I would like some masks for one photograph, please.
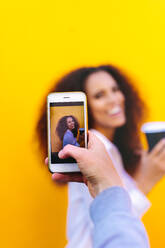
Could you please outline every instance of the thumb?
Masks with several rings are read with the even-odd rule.
[[[76,146],[70,145],[66,145],[58,154],[59,158],[64,159],[69,158],[67,157],[72,157],[78,162],[82,158],[84,157],[87,150],[84,148],[80,148]]]
[[[88,131],[88,149],[92,149],[98,147],[99,145],[100,148],[105,146],[103,144],[98,137],[93,133],[90,131]]]

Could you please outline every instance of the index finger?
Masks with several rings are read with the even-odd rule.
[[[66,173],[68,174],[64,173],[54,173],[52,176],[52,178],[55,182],[60,183],[76,182],[84,182],[83,177],[81,173]]]
[[[58,155],[60,159],[64,159],[69,157],[73,157],[78,163],[79,159],[81,160],[82,156],[83,158],[87,151],[87,149],[78,147],[73,145],[69,145],[71,144],[67,145],[58,153]]]
[[[160,154],[165,145],[165,138],[164,138],[160,140],[155,146],[150,153],[151,154],[155,156]]]
[[[45,165],[48,165],[48,157],[46,157],[45,160]]]

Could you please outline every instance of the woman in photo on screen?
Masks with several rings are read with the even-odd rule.
[[[67,115],[69,116],[63,116],[58,122],[56,129],[56,131],[59,137],[62,142],[62,147],[66,146],[68,144],[74,145],[79,147],[80,145],[77,140],[78,131],[79,127],[79,124],[75,117],[71,115]]]
[[[146,113],[146,108],[137,91],[126,76],[116,67],[109,65],[95,67],[88,67],[80,68],[69,73],[59,80],[55,85],[50,92],[82,91],[86,93],[88,102],[88,126],[104,144],[131,198],[134,212],[136,216],[142,217],[144,213],[148,210],[150,204],[148,200],[145,196],[160,179],[164,174],[165,170],[155,150],[162,150],[165,159],[165,152],[162,148],[162,141],[148,154],[144,152],[141,144],[139,128],[143,121]],[[93,226],[89,214],[89,207],[92,200],[87,188],[83,183],[69,183],[69,201],[67,227],[68,247],[77,248],[92,248],[92,238],[91,240]],[[43,157],[47,157],[46,116],[46,101],[38,122],[37,129],[39,140],[43,153]],[[160,175],[156,176],[161,172]]]

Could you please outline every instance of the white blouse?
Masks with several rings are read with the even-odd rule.
[[[89,208],[91,203],[93,199],[90,194],[86,185],[82,183],[69,183],[68,190],[68,205],[67,228],[67,235],[68,241],[67,248],[92,248],[92,236],[93,224],[89,214]],[[120,154],[116,146],[111,142],[102,134],[96,130],[92,129],[91,131],[102,141],[106,148],[112,160],[114,165],[124,184],[130,196],[132,203],[133,211],[135,215],[141,218],[144,214],[149,208],[151,204],[144,194],[139,190],[134,180],[124,169],[122,159]]]

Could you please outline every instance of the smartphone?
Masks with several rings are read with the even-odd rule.
[[[48,149],[49,165],[49,169],[52,173],[57,172],[65,173],[72,172],[78,172],[80,171],[75,159],[71,157],[64,159],[60,159],[58,156],[59,151],[65,147],[68,144],[74,145],[78,147],[83,147],[87,148],[87,102],[85,93],[81,92],[59,92],[57,93],[50,93],[47,98],[47,106],[48,140]]]

